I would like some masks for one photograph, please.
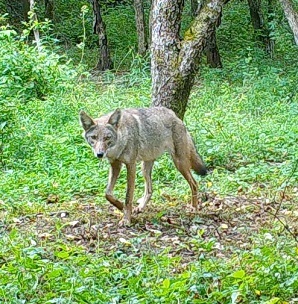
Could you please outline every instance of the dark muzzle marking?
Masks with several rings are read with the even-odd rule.
[[[104,152],[98,152],[96,156],[99,158],[103,158],[104,154]]]

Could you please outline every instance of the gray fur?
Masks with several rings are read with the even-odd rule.
[[[86,140],[91,146],[95,156],[100,158],[105,157],[109,160],[111,167],[108,186],[106,192],[106,198],[115,206],[119,209],[124,211],[124,216],[122,224],[130,224],[131,220],[131,216],[135,174],[135,167],[137,162],[143,161],[143,174],[146,182],[144,196],[139,201],[139,205],[135,210],[141,212],[151,197],[152,193],[152,185],[151,174],[154,161],[166,151],[170,153],[177,168],[185,178],[189,184],[192,191],[192,206],[197,209],[197,185],[190,171],[191,168],[201,175],[206,175],[206,168],[201,158],[198,154],[191,138],[182,121],[177,117],[173,111],[164,107],[147,108],[118,110],[96,119],[90,117],[83,111],[80,112],[80,120],[84,130],[84,136]],[[121,168],[121,164],[125,164],[127,168],[127,192],[125,205],[113,196],[113,189]]]

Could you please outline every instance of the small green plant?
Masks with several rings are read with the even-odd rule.
[[[30,42],[27,31],[23,36],[8,26],[1,27],[0,36],[0,303],[195,303],[208,304],[221,303],[284,304],[293,302],[298,292],[297,233],[298,174],[297,169],[298,100],[297,95],[297,51],[291,44],[291,37],[275,23],[276,50],[272,61],[256,45],[246,16],[247,6],[237,1],[234,10],[226,10],[218,35],[218,40],[225,68],[218,70],[202,67],[200,78],[192,92],[185,121],[199,152],[207,164],[210,173],[204,178],[197,178],[200,191],[200,209],[196,215],[187,207],[190,197],[188,186],[166,154],[156,161],[153,176],[154,197],[143,214],[138,215],[130,229],[119,228],[116,224],[122,216],[106,203],[104,195],[109,165],[95,159],[84,141],[78,119],[78,111],[83,108],[94,118],[118,108],[146,107],[151,104],[148,57],[144,59],[134,54],[135,36],[122,34],[133,31],[133,11],[131,7],[106,8],[107,29],[113,45],[118,71],[105,73],[98,79],[90,79],[87,72],[78,78],[84,66],[74,67],[54,40],[42,38],[43,48],[40,54]],[[82,21],[79,17],[81,7],[86,3],[73,1],[57,1],[57,14],[63,17],[63,22],[54,24],[55,30],[59,29],[61,41],[68,41],[77,57],[76,62],[89,60],[91,46],[90,11],[85,11],[86,33],[84,49],[80,50],[75,45],[81,41]],[[120,199],[125,197],[126,175],[122,170],[115,192]],[[141,196],[143,181],[138,167],[136,185],[136,198]]]
[[[83,61],[83,60],[85,52],[86,34],[85,16],[88,11],[88,8],[85,4],[84,6],[82,6],[81,10],[82,16],[81,14],[82,18],[83,36],[82,38],[83,38],[81,43],[77,45],[80,50],[81,48],[81,54],[80,65]]]

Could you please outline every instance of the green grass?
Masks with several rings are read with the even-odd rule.
[[[166,155],[157,160],[153,171],[154,189],[153,199],[145,213],[134,217],[132,228],[118,228],[117,223],[121,216],[104,200],[104,191],[107,181],[109,164],[95,160],[83,137],[77,114],[82,108],[95,117],[119,107],[145,107],[150,105],[150,82],[148,63],[134,55],[129,72],[120,76],[112,73],[106,73],[95,79],[86,73],[81,77],[82,67],[75,68],[66,58],[45,52],[43,56],[38,56],[34,50],[13,36],[0,35],[1,65],[0,178],[0,303],[244,303],[293,303],[298,293],[297,233],[298,173],[298,145],[297,50],[292,46],[290,35],[281,27],[276,28],[276,54],[271,60],[256,45],[247,19],[241,18],[241,30],[228,23],[246,8],[240,5],[227,11],[219,35],[224,66],[223,70],[211,70],[203,65],[190,99],[185,122],[210,171],[206,178],[197,177],[200,191],[208,196],[202,202],[202,210],[193,215],[185,206],[190,200],[189,187]],[[117,183],[116,195],[123,199],[125,195],[125,170]],[[127,50],[118,37],[114,42],[119,52],[119,68]],[[143,184],[140,167],[138,170],[135,198],[142,196]],[[126,23],[124,10],[119,23]]]

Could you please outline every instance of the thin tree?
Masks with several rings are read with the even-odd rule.
[[[45,3],[45,18],[49,19],[50,20],[54,20],[54,0],[45,0],[44,5]]]
[[[145,27],[145,20],[144,11],[143,0],[134,0],[135,17],[136,25],[138,40],[138,54],[142,56],[146,54],[148,48],[148,44],[146,32]]]
[[[261,0],[248,0],[248,4],[251,18],[251,21],[254,29],[259,35],[263,28],[263,19],[261,11]]]
[[[38,51],[40,52],[41,51],[41,47],[40,36],[38,28],[37,29],[36,24],[38,24],[38,21],[37,16],[34,10],[35,2],[34,0],[30,0],[30,12],[31,14],[30,18],[33,22],[34,26],[33,25],[33,30],[34,36]]]
[[[210,67],[215,68],[221,68],[222,66],[221,58],[219,50],[217,43],[216,32],[217,28],[220,26],[221,22],[222,14],[220,14],[215,25],[214,24],[213,30],[207,42],[205,49],[205,51],[207,59],[207,63]],[[201,1],[196,0],[197,6],[196,5],[196,9],[195,13],[193,10],[193,15],[195,16],[199,14],[201,9],[203,8],[206,3],[206,0],[199,0]],[[230,1],[229,0],[225,0],[224,3],[225,4]]]
[[[266,52],[272,56],[274,48],[274,42],[271,37],[269,28],[266,26],[265,21],[264,15],[262,11],[261,4],[262,4],[261,0],[248,0],[249,11],[250,13],[252,25],[258,39],[261,41],[265,48]],[[268,22],[272,21],[272,1],[268,0]]]
[[[209,0],[203,7],[193,21],[189,29],[187,30],[183,39],[181,39],[179,34],[181,25],[181,20],[184,2],[183,0],[154,0],[152,7],[152,32],[151,55],[152,95],[152,101],[153,105],[158,106],[162,105],[172,109],[181,119],[183,119],[191,89],[194,83],[195,76],[199,68],[199,63],[208,40],[214,31],[214,27],[221,13],[224,0]]]
[[[108,70],[112,68],[113,64],[111,59],[109,50],[105,24],[102,18],[101,13],[99,2],[98,0],[91,0],[91,2],[93,10],[94,19],[93,26],[93,30],[94,34],[97,34],[99,39],[99,57],[98,62],[95,69],[102,71]]]
[[[29,18],[28,13],[30,10],[30,4],[28,0],[22,0],[21,3],[24,20],[27,21],[25,22],[29,21]],[[10,2],[9,0],[8,2]]]

